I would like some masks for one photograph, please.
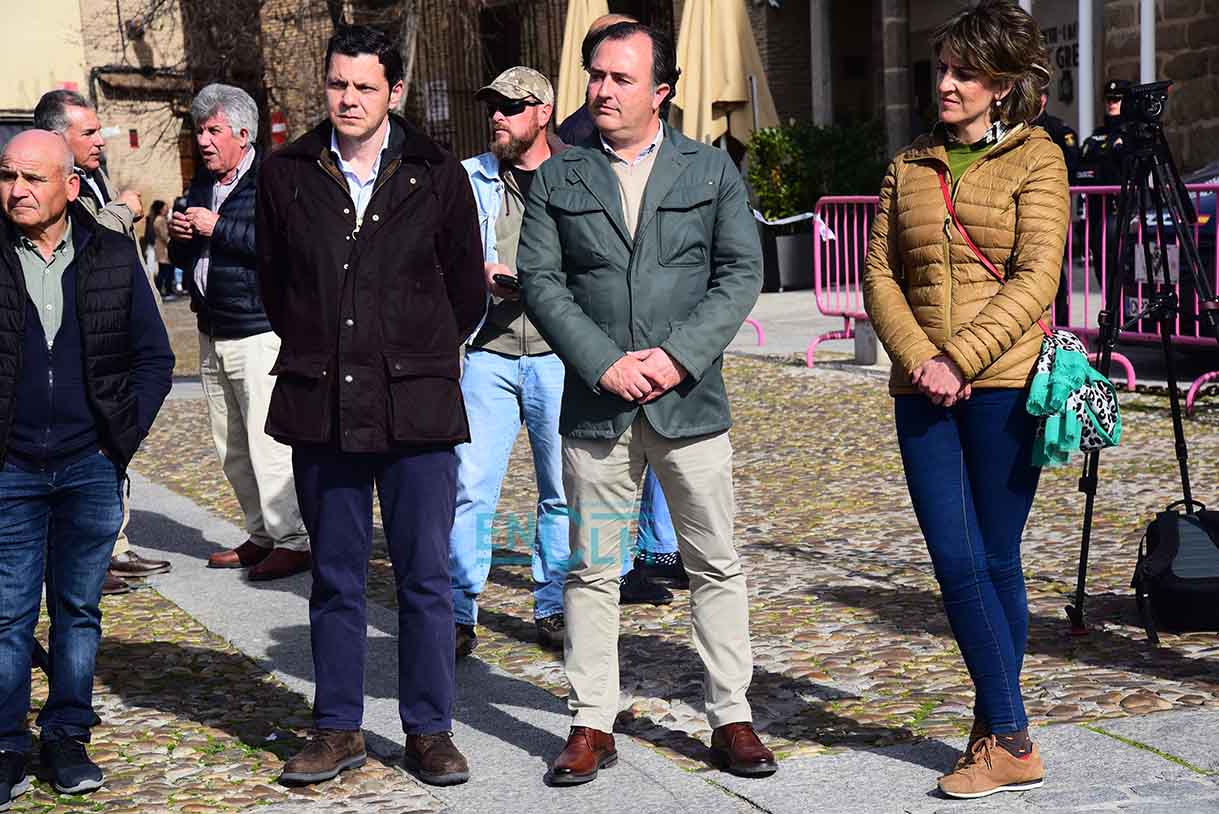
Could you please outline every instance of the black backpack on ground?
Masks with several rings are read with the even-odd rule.
[[[1150,642],[1158,646],[1157,626],[1170,630],[1219,630],[1219,511],[1208,510],[1200,503],[1192,501],[1201,510],[1185,514],[1175,511],[1185,501],[1179,501],[1158,514],[1148,528],[1142,541],[1132,583],[1141,618]]]

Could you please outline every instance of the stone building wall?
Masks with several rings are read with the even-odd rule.
[[[1219,159],[1219,0],[1161,0],[1158,5],[1156,33],[1157,76],[1174,80],[1164,121],[1166,137],[1182,172]],[[1104,74],[1097,79],[1120,78],[1138,82],[1139,75],[1139,0],[1107,0],[1104,11]]]
[[[146,209],[156,198],[170,202],[183,191],[184,183],[181,136],[186,96],[182,82],[173,76],[184,64],[183,27],[178,0],[160,5],[154,18],[146,20],[142,37],[130,37],[122,24],[146,12],[149,4],[143,0],[117,0],[95,0],[79,0],[86,79],[79,92],[94,99],[107,140],[105,152],[107,172],[117,189],[135,188],[141,195]],[[148,77],[139,75],[134,69],[149,71]],[[132,146],[132,130],[138,146]]]

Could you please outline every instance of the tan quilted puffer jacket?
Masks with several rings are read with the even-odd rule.
[[[1040,317],[1048,324],[1048,311],[1057,291],[1069,216],[1068,184],[1064,156],[1042,128],[1021,126],[964,171],[953,196],[956,213],[972,239],[1007,281],[1001,285],[974,255],[950,221],[936,170],[948,167],[941,128],[921,137],[894,158],[882,185],[877,216],[872,229],[863,282],[865,306],[879,338],[894,361],[889,391],[894,394],[918,392],[909,379],[913,369],[942,352],[951,358],[975,387],[1022,388],[1027,385],[1044,336],[1035,323]]]

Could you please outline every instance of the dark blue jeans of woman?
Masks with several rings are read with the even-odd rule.
[[[971,398],[950,408],[937,407],[923,395],[903,395],[895,398],[896,427],[908,488],[933,564],[950,625],[974,683],[977,697],[975,709],[997,734],[1008,734],[1028,727],[1019,682],[1028,629],[1028,605],[1020,552],[1022,533],[1033,502],[1040,472],[1031,462],[1036,422],[1025,410],[1026,392],[1018,389],[975,389]]]

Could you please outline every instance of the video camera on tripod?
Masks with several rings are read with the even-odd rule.
[[[1169,268],[1166,224],[1173,224],[1182,280],[1191,282],[1198,298],[1198,315],[1204,334],[1219,338],[1219,302],[1204,270],[1191,227],[1198,223],[1195,208],[1172,158],[1162,127],[1171,81],[1162,81],[1128,87],[1123,94],[1121,120],[1124,148],[1121,190],[1118,197],[1118,231],[1108,239],[1118,241],[1116,255],[1124,267],[1132,257],[1138,232],[1128,227],[1134,221],[1141,227],[1143,261],[1151,294],[1138,314],[1122,315],[1121,273],[1108,276],[1103,308],[1098,317],[1099,337],[1098,371],[1108,377],[1114,348],[1122,332],[1146,320],[1158,326],[1164,360],[1183,499],[1170,505],[1148,528],[1132,581],[1148,640],[1157,645],[1156,620],[1180,628],[1219,629],[1219,514],[1193,499],[1173,348],[1173,329],[1180,306]],[[1065,608],[1075,633],[1083,633],[1086,578],[1098,476],[1099,450],[1088,453],[1079,487],[1086,496],[1075,603]],[[1156,216],[1149,221],[1149,205]]]

